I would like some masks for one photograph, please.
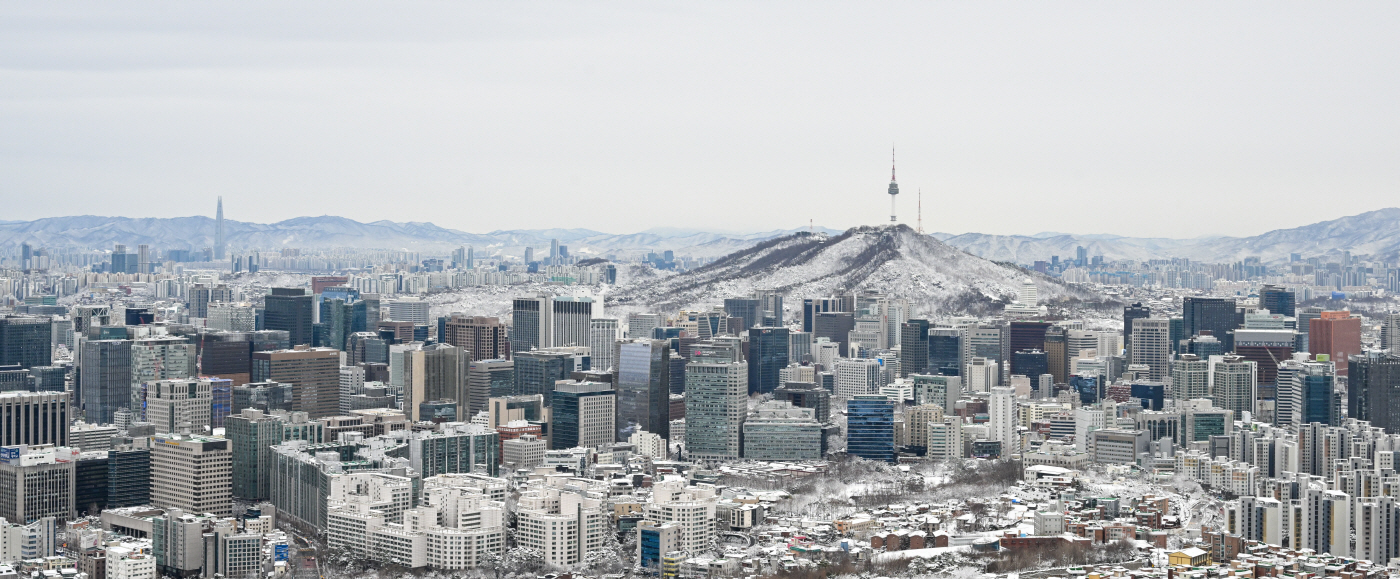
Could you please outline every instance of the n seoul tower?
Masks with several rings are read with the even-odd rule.
[[[888,193],[891,198],[891,224],[896,223],[895,208],[895,201],[896,197],[899,193],[899,189],[895,177],[894,149],[892,146],[892,159],[891,180],[888,189]]]

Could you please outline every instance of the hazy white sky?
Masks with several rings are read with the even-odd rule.
[[[1400,204],[1400,4],[1389,2],[1121,2],[569,3],[493,2],[5,2],[0,15],[0,220],[86,214],[164,217],[212,213],[219,194],[231,219],[266,222],[304,215],[336,214],[359,220],[427,221],[473,232],[515,228],[582,227],[621,233],[666,226],[755,231],[818,224],[837,228],[888,221],[889,145],[899,147],[900,221],[914,223],[916,189],[924,189],[924,228],[947,232],[1029,233],[1057,231],[1186,237],[1208,234],[1249,235]]]

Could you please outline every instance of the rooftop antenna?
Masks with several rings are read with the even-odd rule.
[[[918,188],[918,193],[917,197],[918,201],[917,207],[918,207],[917,213],[918,217],[917,222],[917,233],[921,234],[925,233],[922,227],[921,210],[921,188],[922,187]]]
[[[809,218],[809,233],[814,233],[814,220]]]

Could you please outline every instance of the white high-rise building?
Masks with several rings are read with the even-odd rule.
[[[593,318],[590,322],[591,331],[589,345],[591,349],[591,365],[594,370],[608,370],[616,367],[616,355],[615,350],[618,339],[619,324],[617,319],[603,318]]]
[[[967,386],[969,392],[990,392],[991,388],[999,386],[1001,373],[998,363],[989,358],[975,357],[968,363]]]
[[[1093,431],[1104,429],[1106,425],[1106,413],[1102,410],[1080,408],[1074,410],[1075,436],[1074,442],[1076,450],[1093,453],[1089,443],[1090,435]]]
[[[429,310],[430,303],[414,296],[389,301],[389,321],[411,322],[415,324],[429,324],[430,317]]]
[[[695,556],[710,550],[716,535],[715,519],[718,496],[713,486],[708,484],[691,485],[685,478],[673,475],[664,475],[662,480],[653,484],[651,502],[644,506],[647,519],[662,523],[677,523],[680,528],[680,536],[677,545],[679,550]]]
[[[835,364],[836,360],[840,358],[840,343],[830,341],[825,338],[819,338],[812,344],[812,354],[814,364],[818,364],[826,371],[834,371]]]
[[[234,302],[212,302],[207,305],[207,317],[204,325],[209,328],[225,330],[236,332],[250,332],[256,330],[256,314],[255,309],[251,304]]]
[[[1131,364],[1141,364],[1150,367],[1148,380],[1160,382],[1165,380],[1170,370],[1170,321],[1164,318],[1139,318],[1133,320],[1132,337]]]
[[[159,380],[146,384],[146,411],[147,421],[153,424],[157,433],[179,433],[188,428],[190,433],[203,434],[211,428],[212,382],[206,379],[181,379],[179,380]]]
[[[928,426],[928,443],[926,456],[932,459],[942,459],[961,458],[963,454],[963,447],[962,418],[958,416],[945,416],[941,422],[931,422]]]
[[[168,436],[152,438],[151,443],[151,504],[158,507],[177,508],[183,511],[228,516],[232,515],[232,443],[226,439],[197,436]]]
[[[599,550],[604,544],[605,536],[610,530],[603,504],[606,493],[592,493],[582,489],[563,489],[551,487],[537,487],[521,492],[516,509],[517,530],[516,543],[521,547],[532,549],[543,556],[550,565],[565,567],[579,564],[588,552]],[[709,526],[714,527],[712,511]]]
[[[1233,411],[1235,420],[1243,420],[1245,412],[1253,413],[1257,375],[1256,363],[1239,356],[1212,356],[1212,399],[1216,407]],[[1134,340],[1134,351],[1138,345]]]
[[[879,389],[883,384],[883,378],[885,374],[879,360],[862,358],[863,359],[838,359],[835,363],[836,387],[836,396],[852,396],[879,393]]]
[[[989,409],[990,440],[1001,442],[1001,455],[1006,457],[1019,451],[1019,438],[1016,433],[1018,424],[1015,389],[1011,387],[996,387],[991,389]]]
[[[1400,313],[1388,313],[1383,322],[1380,335],[1381,341],[1381,348],[1389,350],[1393,354],[1400,355]]]
[[[1193,354],[1181,354],[1174,363],[1171,378],[1172,390],[1171,394],[1174,399],[1183,401],[1210,397],[1210,375],[1209,362]]]
[[[592,327],[591,323],[594,300],[588,297],[558,296],[552,298],[552,322],[551,341],[547,347],[580,346],[590,346]]]

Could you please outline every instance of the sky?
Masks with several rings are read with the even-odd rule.
[[[592,2],[18,2],[0,1],[0,221],[83,214],[164,217],[210,214],[222,194],[228,219],[262,222],[326,213],[361,220],[427,221],[466,231],[574,227],[621,233],[663,227],[755,232],[816,224],[836,228],[889,222],[890,147],[898,152],[898,220],[915,226],[917,193],[922,188],[926,231],[1033,234],[1044,231],[1172,237],[1252,235],[1400,204],[1400,2]]]

